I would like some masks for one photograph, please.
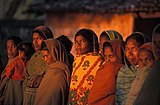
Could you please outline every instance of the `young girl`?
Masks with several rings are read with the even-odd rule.
[[[4,85],[5,87],[3,94],[4,92],[4,104],[7,105],[22,105],[23,98],[23,94],[22,91],[23,91],[22,87],[22,83],[25,77],[25,67],[24,63],[21,58],[18,57],[18,44],[22,41],[19,37],[15,36],[11,36],[13,37],[8,38],[7,42],[7,46],[8,60],[9,58],[8,63],[4,71],[5,74],[2,75],[2,81],[3,79],[1,86],[1,88],[2,90]]]
[[[123,38],[121,34],[116,31],[112,30],[107,30],[103,31],[100,35],[99,39],[100,53],[102,53],[102,51],[103,43],[108,41],[109,40],[116,40],[117,39],[123,41]]]
[[[123,42],[119,40],[111,40],[113,41],[106,42],[104,43],[103,48],[103,53],[105,58],[105,62],[100,68],[97,72],[95,78],[93,86],[91,89],[88,100],[89,105],[115,105],[115,101],[116,85],[116,79],[118,74],[119,68],[123,66],[122,62],[123,56]]]

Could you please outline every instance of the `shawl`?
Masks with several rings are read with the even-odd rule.
[[[122,35],[118,32],[114,30],[105,30],[107,31],[103,31],[100,36],[103,34],[106,35],[107,38],[108,36],[109,40],[113,40],[118,39],[122,41],[123,41],[123,39]]]
[[[112,63],[107,63],[103,64],[97,72],[95,78],[93,86],[91,89],[88,100],[89,105],[115,105],[115,101],[116,85],[116,80],[118,73],[119,70],[123,65],[119,63],[115,63],[116,62]]]
[[[36,27],[35,29],[33,29],[32,33],[36,32],[40,33],[38,34],[45,39],[53,38],[53,35],[51,30],[49,30],[51,29],[45,26],[40,26]]]
[[[92,87],[94,82],[94,78],[96,74],[97,70],[98,70],[101,63],[101,59],[102,59],[100,55],[98,53],[92,52],[93,53],[84,54],[80,56],[77,56],[73,64],[73,69],[71,79],[70,87],[69,98],[69,102],[68,104],[76,105],[80,105],[84,104],[82,105],[88,104],[88,97],[90,90]]]
[[[151,71],[148,75],[144,83],[138,96],[134,103],[134,105],[160,105],[160,59],[159,61],[155,61],[153,68],[149,71]]]
[[[123,55],[124,48],[123,43],[121,40],[109,40],[111,41],[107,41],[111,44],[113,51],[113,52],[116,57],[117,61],[115,62],[119,63],[123,63],[124,62],[123,59],[124,55],[123,57],[124,53]],[[104,47],[104,46],[103,45],[103,47]]]
[[[66,53],[64,48],[63,45],[56,40],[54,39],[48,39],[46,40],[45,41],[46,45],[52,57],[56,62],[53,63],[48,66],[48,69],[46,74],[45,74],[37,91],[37,93],[35,97],[35,100],[34,105],[64,105],[67,103],[67,99],[69,87],[70,77],[70,73],[68,61]]]
[[[121,67],[118,73],[118,76],[116,82],[117,82],[116,89],[116,104],[121,105],[125,105],[126,100],[128,96],[129,90],[130,92],[131,85],[133,82],[136,76],[136,73],[138,68],[135,66],[129,66],[125,65]]]
[[[68,66],[65,63],[58,61],[50,65],[49,66],[48,70],[41,82],[41,83],[37,91],[37,93],[35,97],[34,105],[65,105],[67,104],[68,96],[69,85],[70,79],[70,75]]]
[[[135,78],[131,86],[131,88],[128,94],[127,101],[126,99],[126,104],[124,105],[133,105],[133,104],[137,97],[142,87],[145,80],[149,73],[151,69],[152,68],[144,67],[143,68],[139,68],[137,71],[136,77]]]

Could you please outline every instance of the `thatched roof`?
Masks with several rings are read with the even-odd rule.
[[[60,12],[79,13],[79,12],[82,13],[119,13],[136,12],[155,12],[160,11],[160,1],[158,0],[46,0],[42,3],[39,3],[31,5],[27,11],[27,12],[32,13],[43,13],[47,11],[50,11],[58,13]]]

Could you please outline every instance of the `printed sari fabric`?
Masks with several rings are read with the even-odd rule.
[[[93,85],[95,75],[96,75],[97,70],[98,70],[102,60],[101,61],[101,56],[97,53],[87,53],[89,54],[85,54],[81,56],[77,57],[76,58],[73,64],[73,70],[71,78],[70,88],[69,97],[69,105],[86,105],[88,104],[87,100],[88,102],[88,95]]]

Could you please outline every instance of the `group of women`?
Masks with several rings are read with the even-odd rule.
[[[152,41],[149,41],[143,33],[135,32],[128,36],[124,42],[122,35],[113,30],[107,30],[102,32],[99,39],[93,30],[84,28],[77,31],[74,38],[76,55],[73,62],[73,57],[67,49],[65,43],[59,38],[55,39],[50,28],[43,26],[39,26],[32,30],[32,43],[24,43],[19,37],[15,36],[9,37],[6,43],[8,55],[8,63],[1,75],[0,92],[0,104],[3,105],[74,105],[160,105],[160,24],[153,29]],[[72,42],[68,41],[72,46]],[[64,35],[63,38],[67,38]]]

